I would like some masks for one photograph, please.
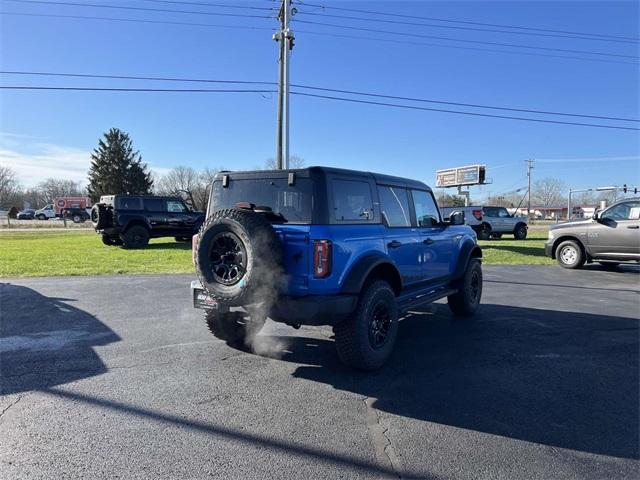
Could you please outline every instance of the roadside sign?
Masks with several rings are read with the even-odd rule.
[[[485,180],[485,165],[473,165],[469,166],[459,167],[450,169],[436,171],[436,187],[452,187],[466,185],[484,184]]]

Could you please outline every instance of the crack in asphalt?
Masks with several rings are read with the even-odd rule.
[[[25,395],[19,395],[16,400],[12,403],[10,404],[0,412],[0,419],[3,417],[6,412],[17,404],[24,396]]]
[[[389,476],[389,478],[402,478],[402,467],[398,457],[393,447],[391,440],[387,434],[389,427],[384,428],[381,423],[381,417],[378,411],[373,405],[374,398],[366,397],[363,400],[366,410],[367,425],[376,456],[378,462],[387,469],[394,472],[394,476]]]

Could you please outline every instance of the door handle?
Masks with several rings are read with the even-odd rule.
[[[640,226],[636,225],[630,225],[632,226],[627,226],[628,229],[640,229]]]
[[[428,239],[423,240],[423,244],[430,245],[434,243],[434,240],[430,238],[426,238]]]
[[[397,248],[403,245],[402,244],[402,243],[396,240],[390,242],[386,245],[390,248]]]

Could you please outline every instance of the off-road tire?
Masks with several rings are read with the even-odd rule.
[[[464,317],[469,317],[473,315],[477,309],[480,303],[482,292],[482,271],[480,261],[476,258],[471,258],[463,277],[458,280],[454,285],[459,291],[447,297],[450,310],[457,316]]]
[[[229,306],[243,305],[274,301],[283,280],[282,269],[282,246],[270,222],[260,214],[252,211],[232,208],[217,211],[210,216],[200,230],[195,258],[197,275],[203,286],[219,303]],[[219,254],[225,248],[226,242],[237,247],[222,255]]]
[[[212,334],[216,337],[223,340],[233,347],[250,347],[253,339],[260,331],[264,325],[265,319],[259,319],[251,318],[250,315],[244,312],[220,312],[214,310],[205,312],[205,323]]]
[[[477,239],[480,240],[489,240],[491,235],[491,228],[488,224],[484,223],[480,226],[480,228],[477,232]]]
[[[568,240],[559,244],[555,253],[558,264],[564,268],[571,269],[576,269],[582,267],[586,261],[586,257],[580,244],[572,240]]]
[[[336,348],[342,362],[351,367],[363,370],[376,370],[383,366],[392,353],[396,340],[398,324],[398,309],[394,291],[387,281],[377,280],[365,287],[361,293],[356,310],[346,319],[338,324],[334,328]],[[372,332],[374,325],[375,314],[379,307],[385,310],[388,315],[388,321],[385,338],[381,345],[375,345]]]
[[[120,237],[125,247],[125,248],[132,249],[142,248],[148,245],[150,237],[149,231],[144,226],[140,225],[133,225],[126,230]]]
[[[528,231],[527,226],[524,224],[517,224],[515,228],[513,234],[515,239],[518,240],[522,240],[526,239]]]

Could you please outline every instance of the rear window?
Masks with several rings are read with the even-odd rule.
[[[302,178],[296,179],[295,184],[290,186],[286,178],[274,179],[235,179],[231,176],[227,187],[222,187],[222,180],[216,180],[213,184],[210,207],[211,211],[220,209],[233,208],[237,203],[248,202],[258,206],[266,206],[271,208],[275,214],[280,214],[287,223],[311,223],[311,216],[313,200],[311,180]]]
[[[138,197],[130,197],[132,198],[124,197],[119,197],[118,200],[118,205],[116,205],[116,208],[122,210],[142,210],[142,198]]]

